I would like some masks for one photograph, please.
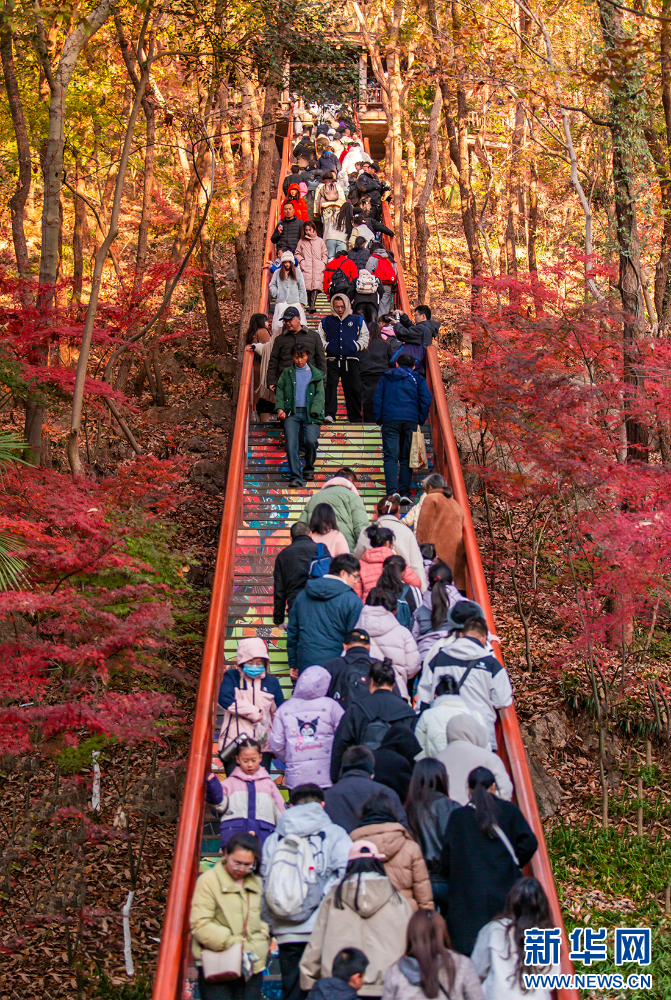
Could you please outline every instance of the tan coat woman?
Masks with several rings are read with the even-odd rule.
[[[436,556],[445,562],[452,570],[454,584],[459,590],[466,591],[466,563],[463,536],[463,526],[464,514],[458,503],[453,499],[451,488],[427,486],[416,529],[416,538],[419,545],[429,541],[435,546]]]

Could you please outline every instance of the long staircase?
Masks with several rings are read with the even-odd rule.
[[[358,488],[371,517],[377,500],[384,494],[380,430],[376,425],[348,423],[341,395],[336,424],[322,426],[314,482],[302,489],[290,488],[282,430],[279,423],[257,424],[252,408],[253,356],[245,351],[230,452],[229,469],[202,666],[178,830],[173,855],[173,868],[152,1000],[182,1000],[199,997],[195,971],[191,961],[189,918],[191,897],[198,872],[216,861],[219,847],[218,822],[204,802],[204,777],[220,767],[216,752],[221,717],[216,701],[223,671],[234,662],[238,641],[245,636],[263,636],[269,647],[272,673],[278,676],[287,697],[290,691],[284,629],[273,626],[273,564],[278,551],[289,543],[289,530],[310,496],[341,464],[354,468],[359,478]],[[464,540],[467,563],[467,593],[483,607],[491,634],[496,630],[436,352],[432,346],[427,351],[427,379],[434,399],[425,433],[430,466],[447,478],[464,513]],[[528,869],[546,888],[554,925],[562,929],[562,973],[572,974],[563,922],[515,708],[501,710],[497,728],[498,752],[511,775],[517,801],[539,840],[539,847]],[[277,195],[271,202],[266,239],[266,261],[273,255],[269,238],[277,221],[282,183],[289,163],[289,142],[285,138]],[[402,270],[399,266],[397,303],[407,314],[411,312]],[[276,1000],[278,985],[272,964],[266,979],[266,997]],[[329,308],[325,295],[318,296],[318,314],[308,318],[313,329]],[[576,989],[556,990],[556,1000],[579,1000]],[[258,311],[272,312],[265,283]],[[389,241],[397,262],[401,261],[395,239]],[[282,772],[273,766],[272,773],[282,788]],[[385,203],[383,221],[391,227],[390,211]],[[504,661],[497,642],[493,643],[497,657]]]

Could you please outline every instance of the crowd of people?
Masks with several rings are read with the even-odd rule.
[[[349,423],[377,422],[382,428],[386,491],[407,497],[411,490],[410,454],[412,434],[427,418],[432,398],[424,377],[425,351],[440,331],[428,305],[418,304],[413,318],[393,308],[398,278],[393,252],[380,241],[394,232],[382,223],[382,205],[392,194],[378,163],[372,160],[350,124],[318,126],[316,136],[307,125],[293,151],[294,162],[284,180],[280,220],[271,236],[275,257],[263,265],[271,271],[270,296],[275,303],[272,318],[260,313],[251,317],[246,342],[255,355],[254,401],[259,420],[266,423],[274,413],[283,422],[291,487],[301,488],[314,477],[314,456],[322,424],[333,424],[337,418],[338,386],[342,386]],[[307,328],[307,314],[317,314],[317,296],[322,290],[329,298],[329,313],[320,316],[316,331]],[[303,441],[310,439],[302,461]]]
[[[551,926],[547,899],[540,882],[521,873],[537,849],[536,837],[513,799],[513,787],[496,749],[496,711],[513,703],[508,673],[494,655],[482,607],[464,596],[463,513],[440,474],[426,477],[421,501],[402,518],[398,495],[386,494],[377,505],[377,518],[370,524],[353,471],[343,466],[314,493],[290,530],[291,542],[277,554],[274,569],[274,624],[285,631],[293,693],[286,700],[261,637],[240,640],[235,661],[224,673],[218,700],[223,717],[219,738],[220,768],[208,775],[206,797],[220,822],[221,858],[197,877],[192,903],[191,929],[202,1000],[259,1000],[273,939],[277,947],[283,1000],[355,1000],[356,995],[391,1000],[498,1000],[527,997],[550,1000],[546,989],[525,990],[523,974],[538,971],[525,965],[524,930]]]

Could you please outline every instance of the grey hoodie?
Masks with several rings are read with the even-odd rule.
[[[263,846],[261,875],[264,880],[272,863],[273,856],[284,836],[293,835],[308,838],[315,860],[315,868],[323,883],[323,894],[326,895],[333,886],[345,873],[349,851],[352,845],[351,839],[344,829],[334,823],[319,803],[311,802],[287,808],[281,815],[274,832],[268,837]],[[303,924],[291,923],[269,912],[264,900],[263,907],[263,916],[270,924],[273,932],[279,943],[307,941],[317,919],[318,907]]]
[[[513,792],[513,785],[501,759],[494,753],[487,749],[487,731],[476,719],[468,715],[462,714],[451,719],[447,726],[448,747],[437,755],[437,759],[444,763],[448,776],[450,798],[465,806],[469,800],[467,784],[468,776],[473,769],[480,766],[488,768],[494,775],[497,787],[497,797],[510,802]]]

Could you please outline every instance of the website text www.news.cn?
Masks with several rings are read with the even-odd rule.
[[[571,976],[554,972],[551,967],[559,965],[562,943],[560,928],[532,928],[525,931],[525,966],[537,968],[537,972],[523,975],[526,989],[557,989],[566,988],[600,990],[646,989],[652,988],[652,976],[644,973],[632,973],[626,976],[621,973],[577,973]],[[645,927],[633,928],[614,928],[614,965],[619,966],[629,963],[644,967],[651,964],[651,929]],[[594,963],[608,960],[607,928],[576,927],[568,936],[570,944],[569,959],[589,967]]]

